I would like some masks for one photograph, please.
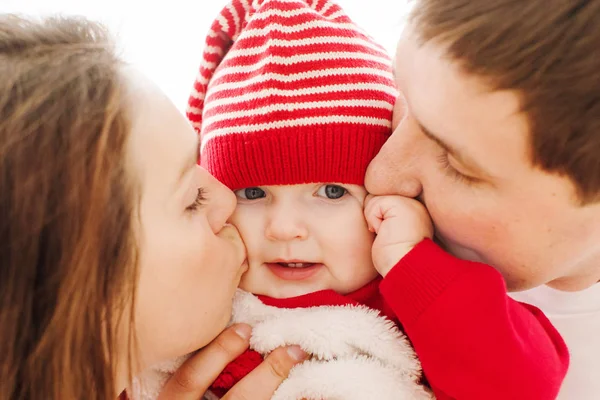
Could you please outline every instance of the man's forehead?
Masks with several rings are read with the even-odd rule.
[[[412,35],[405,35],[400,40],[395,58],[394,70],[396,82],[403,95],[409,111],[425,135],[446,149],[461,153],[460,159],[468,160],[490,175],[494,175],[486,167],[489,162],[489,153],[507,149],[515,150],[507,158],[522,158],[526,146],[523,142],[529,129],[520,109],[519,97],[515,92],[494,90],[480,77],[466,73],[460,65],[447,57],[442,47],[431,42],[420,46]],[[403,110],[397,105],[396,110]]]

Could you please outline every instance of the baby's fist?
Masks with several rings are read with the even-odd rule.
[[[380,274],[385,277],[398,261],[404,257],[410,250],[425,238],[431,238],[433,234],[433,226],[429,214],[423,205],[415,199],[399,196],[369,196],[366,200],[364,212],[369,229],[377,234],[372,250],[372,258],[375,267]]]

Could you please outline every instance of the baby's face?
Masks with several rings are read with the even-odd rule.
[[[372,264],[371,252],[374,236],[368,229],[363,214],[363,204],[367,193],[363,186],[319,183],[301,185],[252,187],[235,191],[239,204],[230,220],[239,230],[247,248],[249,268],[239,286],[246,291],[278,298],[292,297],[330,288],[343,295],[361,287],[376,277],[377,273]]]

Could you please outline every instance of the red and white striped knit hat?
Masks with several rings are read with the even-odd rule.
[[[397,96],[391,68],[391,61],[385,50],[354,24],[337,4],[329,0],[231,0],[214,22],[207,37],[201,67],[189,100],[187,116],[201,135],[200,164],[231,189],[255,186],[331,182],[362,185],[367,166],[391,133],[392,109]]]

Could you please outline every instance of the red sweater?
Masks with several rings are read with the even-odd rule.
[[[533,306],[515,301],[508,296],[503,278],[496,270],[484,264],[460,260],[443,251],[430,240],[425,240],[408,253],[388,274],[380,286],[381,293],[399,318],[419,357],[424,371],[438,399],[534,400],[555,399],[568,368],[569,358],[567,347],[559,334],[542,312]]]
[[[508,297],[503,279],[497,271],[487,265],[458,259],[444,252],[429,239],[418,245],[393,268],[383,281],[376,280],[350,295],[343,296],[329,290],[289,299],[275,299],[259,296],[265,304],[285,308],[292,308],[329,305],[362,304],[381,311],[387,318],[400,320],[421,361],[423,370],[438,400],[550,400],[556,397],[568,366],[569,357],[565,343],[546,317],[535,307],[515,301]],[[263,360],[256,352],[248,351],[228,366],[211,388],[215,394],[222,396],[229,388],[259,364]]]

